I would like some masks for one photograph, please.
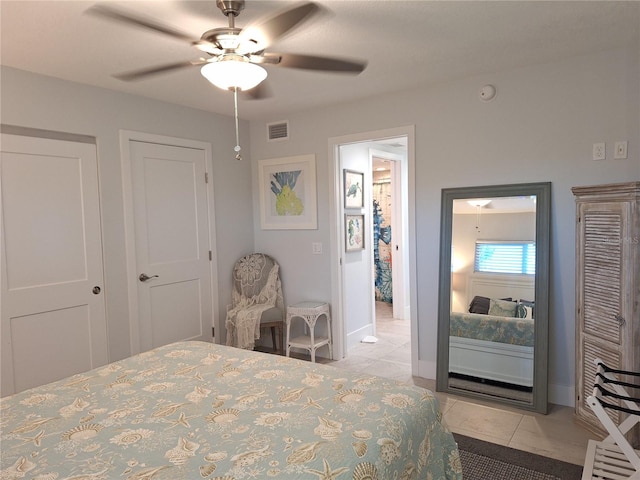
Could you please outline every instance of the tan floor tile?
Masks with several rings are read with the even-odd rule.
[[[410,365],[405,365],[393,362],[389,362],[380,360],[374,362],[360,371],[371,375],[375,375],[401,381],[407,383],[411,383],[412,381],[411,369]]]
[[[445,416],[453,406],[458,401],[438,392],[434,392],[435,397],[437,398],[439,403],[440,411]]]
[[[478,432],[474,430],[468,430],[463,427],[457,426],[453,427],[447,423],[446,424],[452,433],[454,433],[477,439],[496,444],[504,446],[509,446],[509,441],[502,437],[491,436],[491,434],[482,432]],[[446,423],[446,417],[445,420]]]
[[[404,364],[410,367],[411,363],[411,348],[409,343],[408,345],[397,347],[384,356],[384,360],[400,363]]]
[[[350,355],[346,358],[338,361],[329,362],[329,364],[336,367],[341,368],[352,370],[359,371],[367,367],[376,361],[373,359],[357,355]]]
[[[448,425],[455,431],[474,432],[474,435],[467,433],[470,436],[483,435],[498,439],[504,442],[509,442],[518,427],[523,415],[504,411],[499,409],[458,401],[449,409],[445,415]]]
[[[509,446],[576,464],[582,465],[584,460],[588,440],[591,436],[589,432],[576,425],[566,421],[561,421],[557,418],[526,415],[512,438]]]
[[[380,342],[374,344],[364,343],[360,343],[354,346],[349,349],[349,356],[354,355],[375,359],[379,359],[385,357],[397,348],[397,346],[386,342]]]
[[[431,390],[435,393],[435,380],[422,378],[423,377],[413,376],[413,381],[414,385]]]

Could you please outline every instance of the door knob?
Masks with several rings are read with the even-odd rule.
[[[145,273],[141,273],[139,276],[139,280],[143,282],[145,282],[152,278],[155,278],[160,276],[156,275],[149,276]]]

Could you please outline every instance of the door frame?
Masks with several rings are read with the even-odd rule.
[[[408,238],[404,240],[407,247],[406,263],[409,267],[408,278],[410,283],[405,286],[405,292],[408,288],[410,299],[410,311],[408,317],[411,323],[411,343],[412,373],[417,374],[419,370],[417,310],[416,248],[415,212],[415,125],[399,127],[329,138],[329,167],[330,235],[331,267],[331,281],[332,315],[335,332],[334,339],[334,359],[340,360],[346,356],[347,333],[344,319],[343,276],[342,262],[344,254],[343,250],[341,204],[342,206],[341,178],[340,145],[370,142],[377,140],[403,136],[407,137],[407,159],[402,164],[407,176],[407,216]]]
[[[209,272],[211,281],[212,321],[212,328],[220,328],[217,309],[218,301],[218,289],[217,266],[214,198],[212,173],[212,147],[210,143],[187,139],[127,130],[119,130],[122,177],[125,233],[125,245],[130,336],[130,346],[132,354],[140,353],[140,337],[139,304],[137,284],[137,263],[135,241],[135,226],[133,196],[133,186],[129,142],[134,141],[201,150],[205,153],[205,168],[209,178],[206,184],[208,231],[209,250],[213,253],[209,265]]]

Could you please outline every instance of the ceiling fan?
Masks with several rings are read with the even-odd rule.
[[[264,80],[267,75],[261,65],[276,66],[321,71],[359,74],[366,68],[366,62],[319,56],[285,53],[273,53],[265,51],[269,46],[313,15],[320,13],[320,8],[316,3],[308,2],[297,4],[269,17],[261,19],[244,29],[235,26],[235,19],[245,7],[245,0],[216,0],[216,5],[228,19],[228,26],[216,28],[204,32],[199,39],[195,39],[190,35],[163,24],[102,4],[91,7],[87,12],[133,25],[144,27],[189,43],[208,57],[156,66],[114,75],[118,79],[128,81],[144,79],[149,76],[189,67],[200,66],[202,74],[213,84],[224,89],[250,90]]]
[[[91,7],[87,12],[135,26],[143,27],[189,43],[208,57],[151,67],[114,75],[115,77],[125,81],[140,80],[150,76],[185,68],[200,66],[202,75],[210,82],[220,88],[233,91],[234,95],[236,136],[235,158],[241,161],[238,126],[238,91],[250,91],[250,97],[256,99],[266,96],[265,89],[255,89],[268,75],[262,65],[322,71],[358,74],[365,70],[366,62],[319,56],[285,53],[273,53],[265,51],[271,44],[291,31],[313,15],[320,13],[320,8],[316,3],[310,2],[301,3],[260,20],[243,29],[235,26],[235,19],[245,7],[245,0],[216,0],[216,5],[228,19],[228,26],[211,29],[203,33],[200,39],[195,39],[190,35],[150,19],[139,16],[102,4]]]

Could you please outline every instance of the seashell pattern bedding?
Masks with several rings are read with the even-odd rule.
[[[535,321],[531,319],[508,317],[471,313],[451,312],[450,317],[450,335],[456,337],[461,337],[522,346],[533,347],[535,338]]]
[[[431,391],[382,378],[288,358],[202,342],[178,342],[78,375],[1,399],[1,453],[0,478],[65,479],[69,478],[174,480],[183,479],[354,479],[463,479],[459,454],[454,438],[442,424],[437,402]]]

